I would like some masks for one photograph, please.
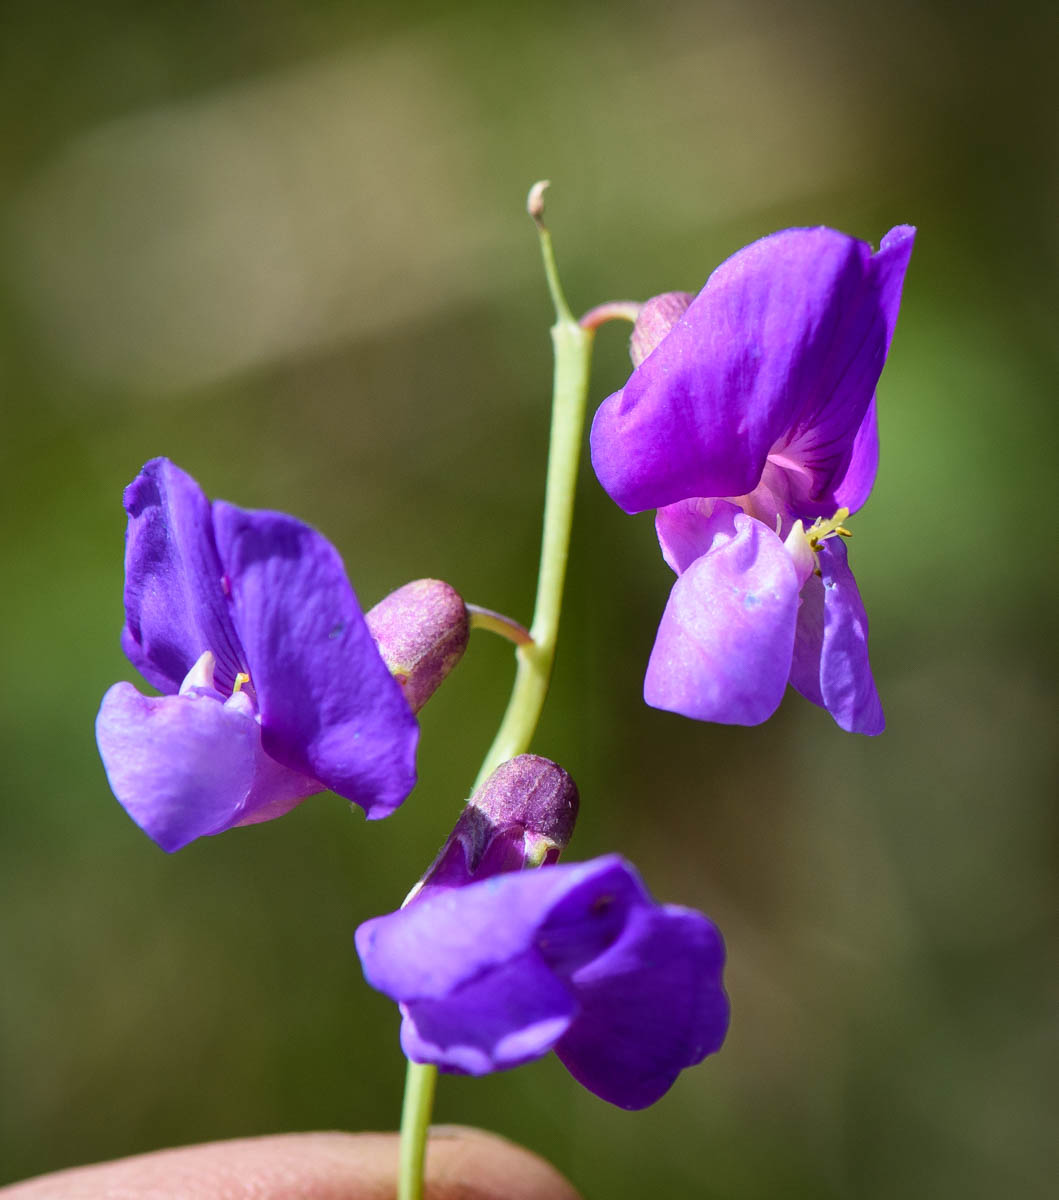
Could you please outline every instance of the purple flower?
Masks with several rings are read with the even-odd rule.
[[[555,1050],[572,1074],[595,1094],[624,1108],[642,1108],[659,1099],[683,1070],[720,1048],[728,1025],[728,1004],[721,980],[725,952],[719,932],[701,913],[653,902],[631,865],[614,855],[571,867],[553,865],[571,836],[578,809],[578,790],[563,768],[536,755],[521,755],[501,765],[470,799],[436,860],[399,911],[364,923],[357,931],[356,944],[368,982],[399,1003],[403,1016],[401,1043],[408,1058],[450,1071],[479,1074],[515,1066]]]
[[[728,1027],[728,1002],[722,985],[723,941],[712,923],[696,911],[653,902],[632,866],[616,855],[588,862],[499,875],[460,887],[433,891],[396,912],[367,922],[357,930],[356,943],[368,983],[400,1003],[403,1016],[401,1040],[406,1057],[451,1071],[478,1075],[527,1063],[554,1050],[574,1077],[596,1095],[625,1109],[639,1109],[654,1103],[671,1087],[680,1072],[720,1048]]]
[[[175,851],[198,837],[281,815],[306,797],[327,788],[361,805],[370,819],[387,816],[414,786],[417,722],[374,644],[336,549],[320,534],[290,516],[209,501],[194,480],[165,458],[148,462],[123,495],[127,514],[124,650],[132,663],[164,696],[144,697],[129,682],[115,684],[104,697],[96,725],[98,745],[112,789],[135,822],[166,851]]]
[[[779,704],[787,683],[829,712],[843,729],[879,733],[884,722],[867,657],[867,619],[842,545],[843,521],[866,502],[877,472],[878,446],[874,394],[893,333],[915,230],[902,225],[884,236],[879,250],[830,229],[789,230],[761,239],[722,264],[691,303],[676,293],[644,308],[645,328],[633,342],[640,360],[626,385],[601,405],[592,428],[592,462],[605,489],[627,513],[657,507],[657,530],[665,558],[678,574],[648,666],[644,696],[651,705],[701,719],[751,725],[767,719]]]

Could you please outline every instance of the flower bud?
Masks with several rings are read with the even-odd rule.
[[[694,297],[690,293],[670,292],[653,297],[644,303],[636,320],[630,341],[630,353],[634,367],[638,367],[652,352],[684,314]]]
[[[440,580],[424,579],[408,583],[385,597],[366,614],[368,628],[388,668],[401,687],[413,713],[419,711],[462,656],[469,638],[469,618],[462,599],[450,585]]]
[[[411,896],[421,896],[425,891],[462,886],[495,875],[554,863],[572,835],[578,809],[578,789],[569,775],[556,764],[540,756],[525,754],[503,763],[471,797],[437,858]]]

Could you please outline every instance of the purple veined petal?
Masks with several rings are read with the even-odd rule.
[[[818,559],[821,577],[811,576],[803,591],[790,678],[791,685],[806,698],[829,711],[838,725],[846,731],[874,735],[883,732],[885,722],[868,659],[868,620],[853,575],[848,566],[846,546],[834,537],[821,544]]]
[[[414,786],[418,725],[373,642],[337,551],[321,534],[286,514],[244,510],[220,501],[213,504],[213,521],[220,558],[230,582],[234,622],[245,652],[261,719],[263,747],[269,755],[292,770],[318,779],[323,785],[362,806],[370,819],[386,816],[398,806]]]
[[[775,445],[808,424],[861,355],[871,359],[875,376],[865,388],[858,372],[836,403],[851,440],[862,419],[885,356],[885,321],[880,324],[880,343],[861,345],[876,322],[881,287],[871,270],[871,247],[836,231],[820,228],[787,230],[759,240],[727,260],[713,274],[680,321],[632,375],[623,389],[606,400],[595,416],[591,437],[593,465],[604,489],[628,513],[659,507],[695,496],[737,496],[752,492]],[[832,450],[843,464],[848,460],[848,443]]]
[[[904,278],[914,242],[915,230],[905,225],[890,231],[882,240],[879,251],[868,260],[858,287],[840,300],[840,321],[818,369],[816,391],[802,398],[790,429],[772,451],[772,458],[794,463],[795,501],[799,516],[829,516],[842,504],[854,511],[864,503],[874,481],[878,450],[874,419],[865,424],[894,332]]]
[[[679,575],[695,561],[715,547],[736,536],[735,518],[742,510],[728,501],[703,498],[693,498],[660,508],[656,514],[656,532],[665,562]]]
[[[835,486],[832,493],[834,508],[816,515],[830,516],[841,507],[847,508],[851,514],[857,512],[867,500],[872,490],[878,469],[879,457],[879,446],[876,401],[874,396],[854,439],[850,462],[843,477]]]
[[[757,724],[769,718],[781,701],[789,674],[797,619],[799,583],[796,568],[778,536],[761,523],[743,515],[735,517],[736,536],[709,551],[689,566],[675,583],[661,621],[645,676],[644,697],[648,705],[697,719],[747,725]]]
[[[574,1077],[600,1098],[626,1109],[640,1109],[656,1102],[672,1085],[681,1071],[721,1048],[728,1028],[729,1006],[722,982],[725,948],[718,930],[702,914],[670,906],[658,907],[648,902],[632,910],[622,935],[608,950],[575,973],[572,980],[582,1010],[556,1048],[558,1056]]]
[[[232,625],[222,581],[223,573],[214,540],[209,502],[196,481],[165,458],[150,460],[124,493],[124,504],[129,517],[126,537],[124,598],[126,618],[122,636],[123,651],[149,683],[170,695],[177,692],[183,679],[205,650],[214,652],[217,687],[229,695],[237,673],[245,669],[239,642]]]
[[[401,1041],[405,1055],[414,1061],[433,1063],[443,1069],[477,1075],[516,1066],[547,1054],[570,1026],[579,1006],[568,988],[542,961],[534,948],[517,958],[501,963],[441,998],[413,1001],[404,1005]]]
[[[129,683],[117,683],[105,694],[96,723],[97,742],[112,791],[135,822],[166,852],[176,851],[200,836],[220,832],[236,823],[253,786],[260,736],[256,722],[243,709],[226,706],[210,696],[196,695],[145,697]]]
[[[628,887],[628,868],[618,856],[607,856],[588,863],[549,867],[534,871],[500,875],[458,888],[435,890],[400,910],[362,923],[356,933],[356,946],[368,984],[401,1003],[441,998],[508,962],[520,959],[536,945],[554,970],[572,969],[618,936],[613,905],[599,907],[600,896],[615,896]],[[545,946],[538,944],[544,928]]]

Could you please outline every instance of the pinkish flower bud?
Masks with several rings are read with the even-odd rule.
[[[652,352],[681,318],[694,297],[690,293],[670,292],[653,297],[644,303],[636,320],[630,341],[630,353],[634,367],[638,367]]]
[[[367,625],[388,668],[401,687],[412,712],[418,712],[462,656],[469,638],[469,618],[462,599],[450,585],[440,580],[424,579],[408,583],[385,597],[366,614]]]
[[[556,764],[540,756],[525,754],[503,763],[470,798],[437,858],[411,896],[439,888],[459,887],[495,875],[554,863],[572,835],[579,804],[578,789],[569,775]]]

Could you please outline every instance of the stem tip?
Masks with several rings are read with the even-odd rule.
[[[543,220],[544,206],[544,193],[550,185],[550,180],[542,180],[535,183],[530,189],[527,200],[527,212],[541,231],[545,228]]]

